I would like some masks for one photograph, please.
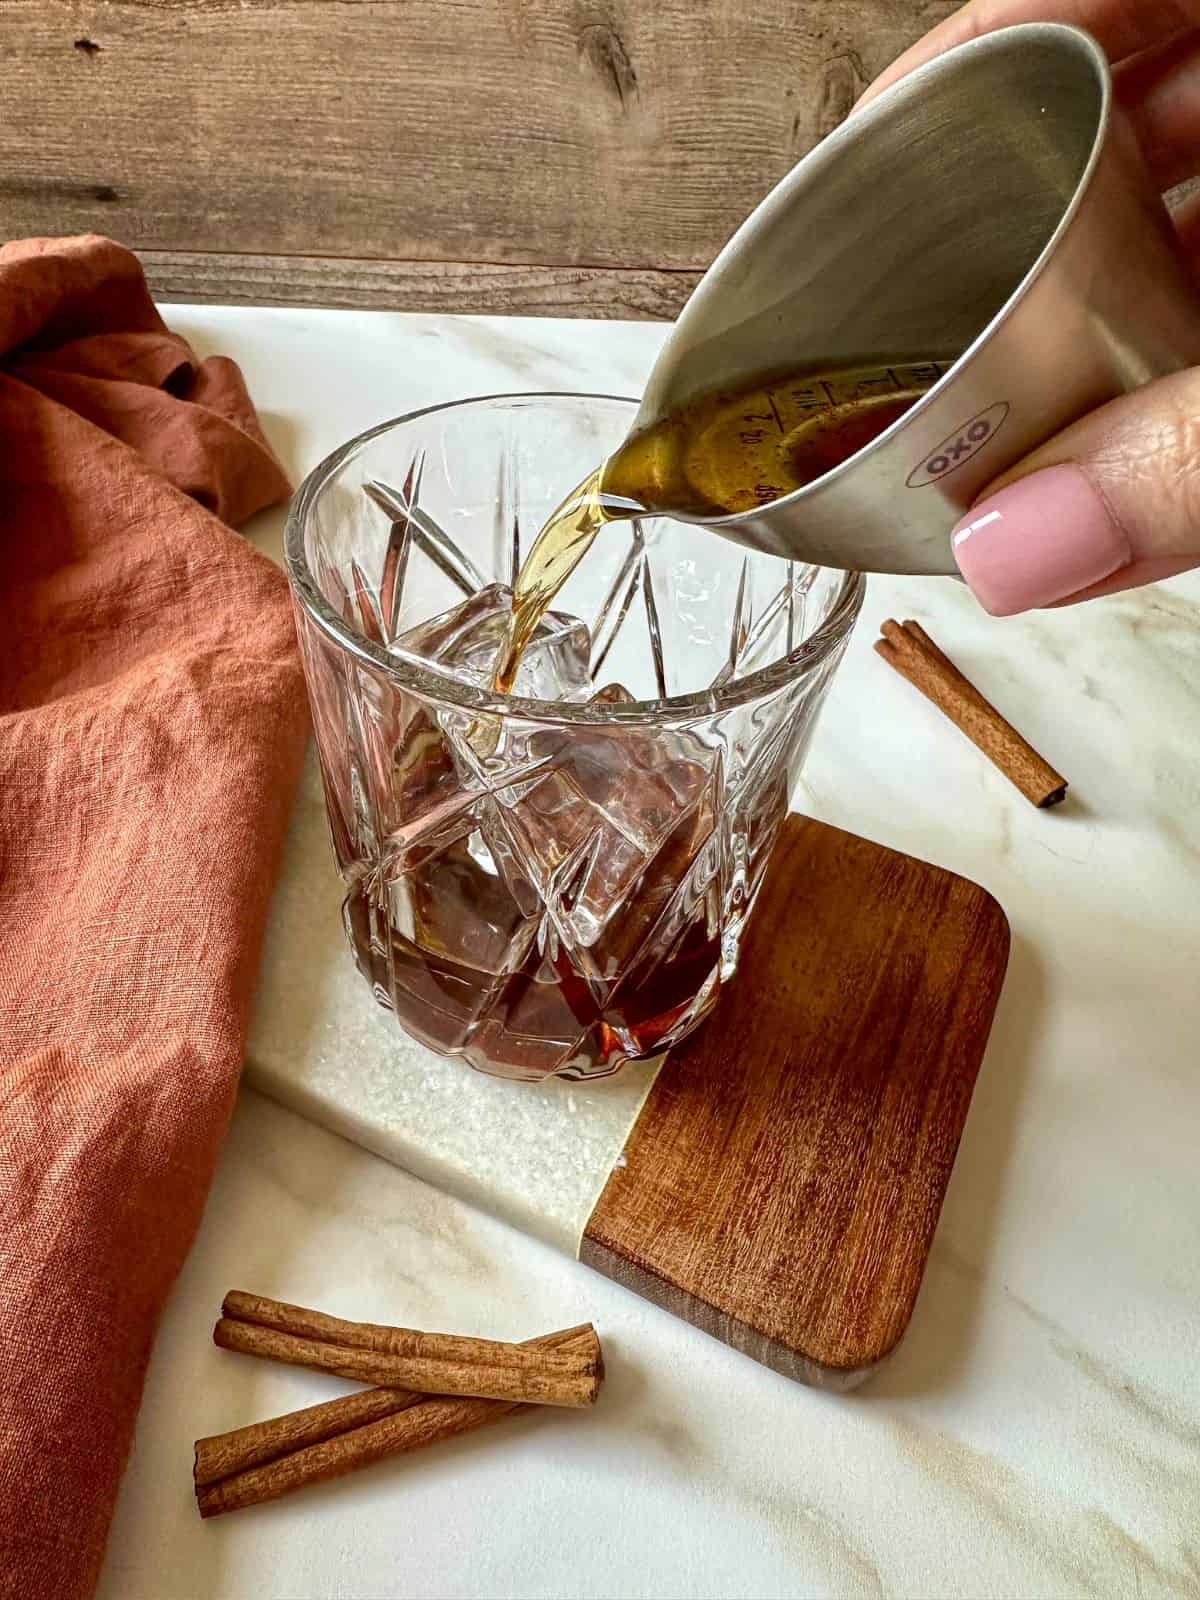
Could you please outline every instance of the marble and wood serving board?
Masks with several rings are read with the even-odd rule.
[[[339,928],[290,984],[276,974],[264,997],[294,1009],[334,961],[345,1029],[392,1028],[392,1049],[364,1039],[358,1052],[339,1039],[335,1070],[324,1071],[320,1049],[305,1051],[309,1082],[272,1049],[283,1033],[260,1003],[250,1061],[251,1078],[278,1097],[426,1177],[467,1194],[577,1252],[580,1259],[773,1368],[806,1382],[844,1389],[862,1380],[898,1344],[913,1309],[1003,978],[1009,944],[1006,917],[989,893],[962,878],[814,820],[793,816],[785,824],[749,931],[738,976],[703,1029],[661,1065],[631,1068],[612,1084],[519,1086],[481,1078],[458,1062],[442,1060],[396,1033],[354,971]],[[280,912],[321,928],[328,920],[315,903]],[[328,877],[318,892],[333,901]],[[315,1011],[329,1017],[328,996]]]
[[[353,965],[342,929],[319,775],[310,753],[273,904],[248,1049],[247,1078],[269,1094],[424,1179],[575,1255],[601,1252],[622,1221],[615,1173],[624,1174],[664,1108],[679,1105],[677,1078],[688,1060],[630,1066],[614,1079],[586,1086],[553,1080],[536,1088],[492,1080],[415,1045],[373,1001]],[[1073,946],[1085,950],[1113,921],[1071,916],[1079,855],[1094,848],[1095,815],[1085,805],[1036,813],[908,686],[881,667],[869,644],[880,615],[919,615],[968,671],[977,666],[985,625],[962,586],[881,579],[871,584],[861,625],[837,676],[796,797],[803,809],[980,879],[1015,913],[1019,1004],[1007,1003],[990,1103],[1010,1101],[1030,1047],[1018,1024],[1038,1025],[1029,947],[1032,928],[1051,951],[1067,917]],[[665,328],[605,323],[500,322],[293,312],[211,313],[191,308],[170,315],[202,350],[224,348],[231,316],[241,331],[237,347],[278,448],[296,474],[341,440],[383,416],[439,398],[518,387],[579,388],[583,372],[593,387],[637,394]],[[1060,760],[1080,795],[1100,792],[1111,777],[1103,751],[1137,719],[1134,700],[1121,712],[1104,697],[1073,701],[1072,729],[1085,711],[1104,726],[1070,740],[1048,713],[1050,666],[1022,673],[992,653],[981,678],[1031,737]],[[1116,882],[1132,859],[1149,892],[1169,897],[1179,872],[1156,872],[1119,812],[1102,845]],[[685,1277],[672,1289],[706,1326],[722,1325],[744,1345],[757,1311],[714,1300],[711,1284]],[[1053,622],[1085,665],[1112,657],[1106,684],[1129,676],[1116,616],[1097,638],[1062,613]],[[733,1106],[748,1085],[783,1069],[757,1020],[749,1065],[731,1077]],[[770,1324],[764,1311],[761,1354],[794,1370],[803,1327]],[[759,960],[752,956],[693,1050],[714,1049]],[[920,1228],[906,1244],[901,1291],[884,1284],[896,1304],[908,1307],[929,1242]],[[880,868],[874,891],[886,904],[910,869],[902,857],[861,847]],[[939,944],[911,920],[912,949],[890,969],[902,994],[906,963],[933,963]],[[295,371],[322,371],[320,416],[295,408]],[[941,1185],[970,1089],[971,1062],[946,1080],[964,1102],[933,1174]],[[253,539],[273,560],[280,560],[281,515],[260,518]],[[784,1223],[774,1224],[779,1268],[795,1277]],[[642,1260],[621,1240],[626,1272],[654,1273],[653,1249]],[[858,1359],[810,1345],[805,1358],[827,1367]],[[808,1174],[789,1167],[798,1205],[806,1199]],[[848,909],[858,916],[872,876],[868,871]],[[836,920],[843,957],[856,923]],[[1000,1138],[1004,1125],[975,1135],[976,1149]],[[1171,677],[1156,684],[1158,699],[1171,703]],[[863,1336],[864,1365],[882,1349]],[[878,1085],[890,1095],[910,1080],[899,1077]],[[955,881],[924,867],[929,886]],[[846,989],[845,1017],[864,1002]],[[1122,1037],[1122,1019],[1109,1017],[1108,1036]],[[925,1231],[937,1216],[936,1199],[923,1213]],[[1174,715],[1184,717],[1187,697],[1177,694]],[[1154,983],[1165,982],[1159,944]],[[1158,815],[1148,791],[1141,804]],[[793,1057],[810,1074],[811,1058]]]

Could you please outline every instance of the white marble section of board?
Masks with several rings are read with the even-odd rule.
[[[537,1086],[488,1078],[463,1063],[441,1057],[405,1036],[391,1015],[377,1005],[354,965],[338,912],[341,892],[329,844],[319,775],[311,748],[272,910],[247,1059],[248,1079],[273,1097],[426,1180],[575,1255],[584,1225],[652,1083],[657,1068],[639,1065],[587,1087],[554,1079]]]

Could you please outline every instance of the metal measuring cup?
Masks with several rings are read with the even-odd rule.
[[[791,559],[866,571],[948,575],[956,570],[949,537],[953,524],[994,477],[1082,413],[1155,377],[1200,362],[1200,298],[1179,256],[1163,201],[1151,181],[1132,130],[1114,99],[1108,61],[1095,39],[1073,27],[1039,23],[1011,27],[966,43],[914,72],[844,123],[788,174],[736,232],[704,277],[679,318],[650,376],[635,427],[648,426],[703,391],[747,384],[767,373],[929,360],[952,364],[914,406],[873,442],[814,482],[750,512],[695,520],[744,545]]]

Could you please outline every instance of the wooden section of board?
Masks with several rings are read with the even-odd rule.
[[[734,981],[707,1025],[667,1060],[587,1226],[580,1259],[776,1370],[809,1383],[844,1389],[862,1380],[897,1346],[913,1310],[1003,979],[1010,939],[1004,912],[986,891],[958,876],[811,820],[793,816],[776,847]]]
[[[702,274],[687,272],[417,261],[381,261],[303,256],[270,256],[140,250],[139,255],[156,300],[229,305],[299,305],[448,313],[488,312],[493,314],[638,320],[674,320]]]
[[[144,252],[175,297],[605,315],[671,316],[686,292],[686,275],[702,271],[737,224],[792,163],[844,117],[862,88],[900,49],[955,8],[953,0],[568,0],[64,0],[0,0],[5,83],[0,131],[0,231],[5,236],[103,231]],[[271,264],[281,257],[301,258],[293,276]],[[396,263],[395,272],[372,272],[366,262]]]

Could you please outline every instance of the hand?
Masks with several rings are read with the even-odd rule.
[[[1086,599],[1166,578],[1200,565],[1200,369],[1192,369],[1150,384],[1089,414],[1047,442],[992,484],[954,531],[954,552],[961,572],[981,603],[996,616]],[[866,90],[860,105],[922,63],[971,38],[1021,21],[1054,20],[1083,26],[1099,40],[1113,62],[1117,96],[1130,115],[1155,180],[1164,191],[1200,171],[1200,0],[971,0],[898,59]],[[1200,270],[1200,201],[1199,195],[1173,213],[1184,252]]]

